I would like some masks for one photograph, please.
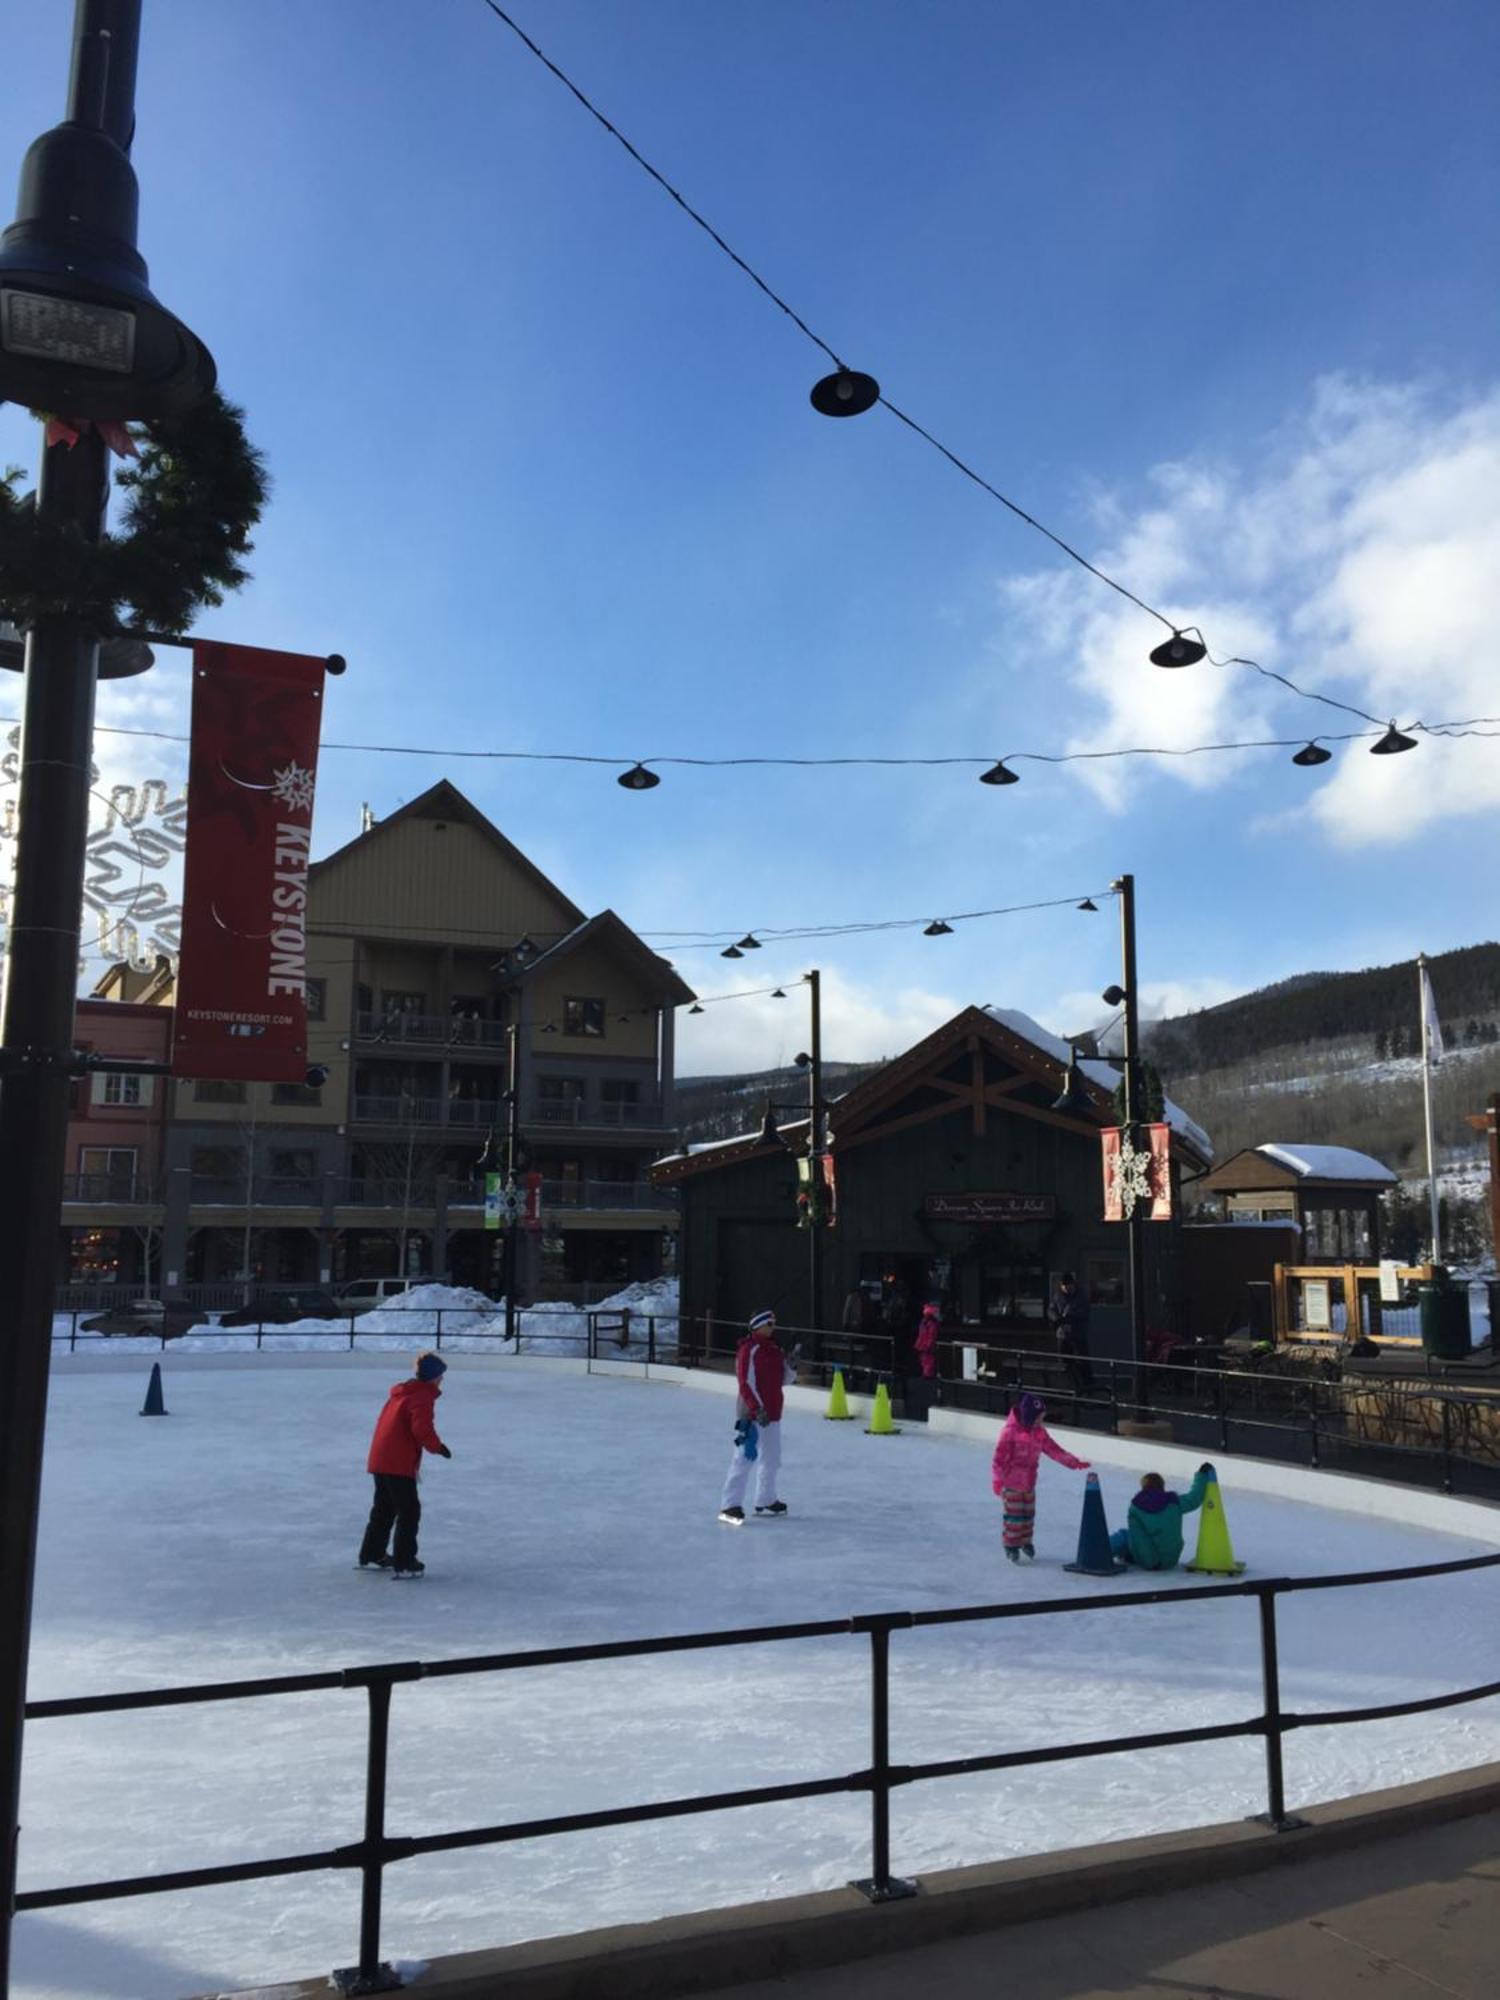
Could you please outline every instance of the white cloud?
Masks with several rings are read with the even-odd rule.
[[[1500,712],[1500,393],[1443,408],[1425,391],[1333,379],[1320,384],[1307,411],[1272,440],[1257,467],[1168,465],[1152,473],[1158,501],[1131,521],[1110,508],[1111,542],[1098,561],[1174,619],[1201,625],[1217,655],[1241,654],[1379,717],[1438,722]],[[1004,584],[1008,610],[1052,656],[1065,659],[1085,717],[1064,743],[1071,753],[1147,744],[1179,749],[1197,743],[1355,730],[1368,725],[1298,699],[1240,666],[1164,671],[1146,663],[1158,635],[1140,613],[1083,575],[1051,571]],[[1364,743],[1338,749],[1304,814],[1334,843],[1350,847],[1400,841],[1436,821],[1500,806],[1500,756],[1486,740],[1424,740],[1417,753],[1371,759]],[[1161,759],[1159,776],[1199,790],[1243,780],[1251,752]],[[1073,767],[1108,807],[1124,810],[1139,766],[1102,761]]]
[[[808,1046],[810,1021],[807,988],[795,977],[785,984],[785,1001],[764,996],[715,1002],[708,986],[701,991],[706,1011],[699,1017],[678,1011],[676,1062],[678,1075],[726,1074],[787,1064]],[[896,1055],[952,1017],[966,1003],[919,987],[877,988],[858,985],[836,970],[824,968],[821,981],[822,1047],[827,1060],[866,1061]]]
[[[1235,997],[1245,990],[1241,983],[1211,975],[1141,982],[1141,1017],[1143,1021],[1163,1019],[1211,1007]],[[1062,1026],[1056,1031],[1066,1034],[1101,1029],[1114,1018],[1114,1011],[1104,1005],[1099,991],[1075,990],[1060,995],[1052,1007],[1050,1018]]]

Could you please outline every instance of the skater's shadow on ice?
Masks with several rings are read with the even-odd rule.
[[[166,2000],[171,1996],[233,1990],[238,1979],[150,1954],[121,1938],[49,1916],[22,1913],[15,1921],[14,1944],[15,1970],[21,1990],[53,1995],[84,1996],[154,1996],[154,2000]]]

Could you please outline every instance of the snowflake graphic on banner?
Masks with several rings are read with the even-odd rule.
[[[311,813],[313,804],[315,783],[312,771],[292,762],[282,769],[273,771],[274,781],[272,788],[273,796],[290,811]]]
[[[174,963],[180,947],[181,906],[180,866],[186,843],[187,798],[184,788],[171,789],[165,779],[155,778],[93,792],[82,901],[80,942],[85,951],[95,949],[107,961],[125,961],[138,970],[151,970],[162,957]],[[18,828],[17,801],[13,795],[0,806],[0,951],[6,949]],[[0,777],[13,785],[19,777],[20,730],[14,728],[8,735],[8,750],[0,762]],[[90,778],[97,787],[100,773],[93,767]],[[80,977],[87,977],[87,964],[80,960]],[[92,916],[94,937],[88,936]]]
[[[1128,1130],[1122,1133],[1118,1151],[1110,1162],[1111,1194],[1119,1203],[1122,1214],[1128,1219],[1139,1205],[1149,1207],[1155,1199],[1155,1177],[1153,1156],[1150,1149],[1138,1150]]]

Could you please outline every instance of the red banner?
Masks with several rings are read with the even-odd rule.
[[[194,647],[192,721],[181,955],[176,1001],[172,1070],[177,1076],[212,1079],[302,1083],[306,1070],[306,909],[310,840],[326,659],[200,641]]]
[[[1138,1210],[1150,1221],[1169,1221],[1173,1212],[1170,1167],[1170,1128],[1164,1122],[1133,1128],[1137,1141],[1144,1140],[1146,1144],[1126,1144],[1132,1128],[1107,1128],[1101,1134],[1104,1205],[1103,1219],[1107,1222],[1127,1221]]]
[[[542,1199],[543,1175],[539,1172],[528,1172],[524,1178],[525,1199],[524,1203],[523,1226],[533,1231],[542,1229]]]

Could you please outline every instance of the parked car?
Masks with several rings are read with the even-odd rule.
[[[338,1287],[337,1294],[343,1312],[363,1312],[378,1308],[409,1290],[416,1281],[407,1278],[385,1277],[381,1278],[364,1278],[347,1281]]]
[[[179,1337],[205,1317],[193,1307],[154,1299],[140,1299],[79,1320],[79,1331],[120,1337],[145,1336],[170,1339]]]
[[[246,1304],[225,1310],[218,1317],[218,1324],[226,1328],[263,1325],[278,1326],[308,1319],[348,1319],[350,1307],[340,1303],[327,1288],[309,1287],[295,1292],[257,1294]]]

